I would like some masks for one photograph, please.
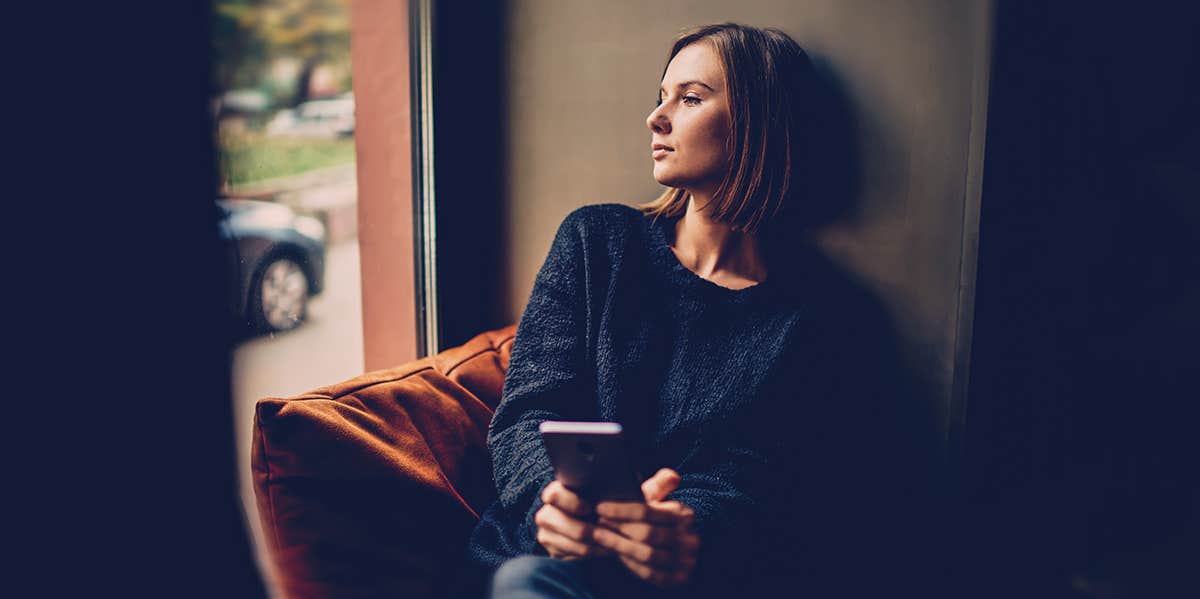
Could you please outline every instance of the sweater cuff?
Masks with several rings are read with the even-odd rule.
[[[696,530],[701,534],[710,533],[717,529],[722,528],[732,520],[736,520],[739,509],[739,505],[728,498],[714,496],[712,492],[705,490],[685,487],[677,489],[666,496],[666,500],[675,500],[692,509],[694,513],[694,521]]]
[[[667,495],[666,500],[676,500],[694,511],[694,528],[700,539],[700,549],[689,584],[691,588],[714,590],[719,594],[732,593],[737,589],[744,588],[753,581],[748,577],[754,545],[750,528],[753,523],[745,518],[740,505],[724,500],[705,490],[690,488],[681,488]]]

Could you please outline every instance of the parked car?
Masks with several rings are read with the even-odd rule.
[[[324,225],[314,217],[298,215],[287,206],[271,202],[241,199],[217,199],[216,205],[220,213],[220,232],[226,251],[230,293],[229,306],[236,323],[255,333],[287,331],[300,325],[306,317],[309,299],[323,291],[326,233]]]

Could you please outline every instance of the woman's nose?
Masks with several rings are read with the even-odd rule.
[[[646,124],[651,131],[658,133],[668,133],[670,129],[669,121],[662,112],[662,106],[660,105],[653,110],[647,117]]]

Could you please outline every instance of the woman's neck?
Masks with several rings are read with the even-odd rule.
[[[708,208],[702,211],[697,207],[709,199],[693,197],[688,201],[685,213],[675,225],[675,236],[672,249],[682,264],[699,276],[723,286],[737,289],[753,285],[765,280],[767,273],[765,259],[757,237],[752,234],[735,231],[727,224],[712,219]]]

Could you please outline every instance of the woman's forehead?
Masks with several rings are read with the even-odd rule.
[[[682,84],[693,82],[703,83],[715,91],[723,88],[722,64],[716,52],[707,43],[693,43],[680,50],[670,62],[663,77],[662,87],[669,90],[678,87]]]

